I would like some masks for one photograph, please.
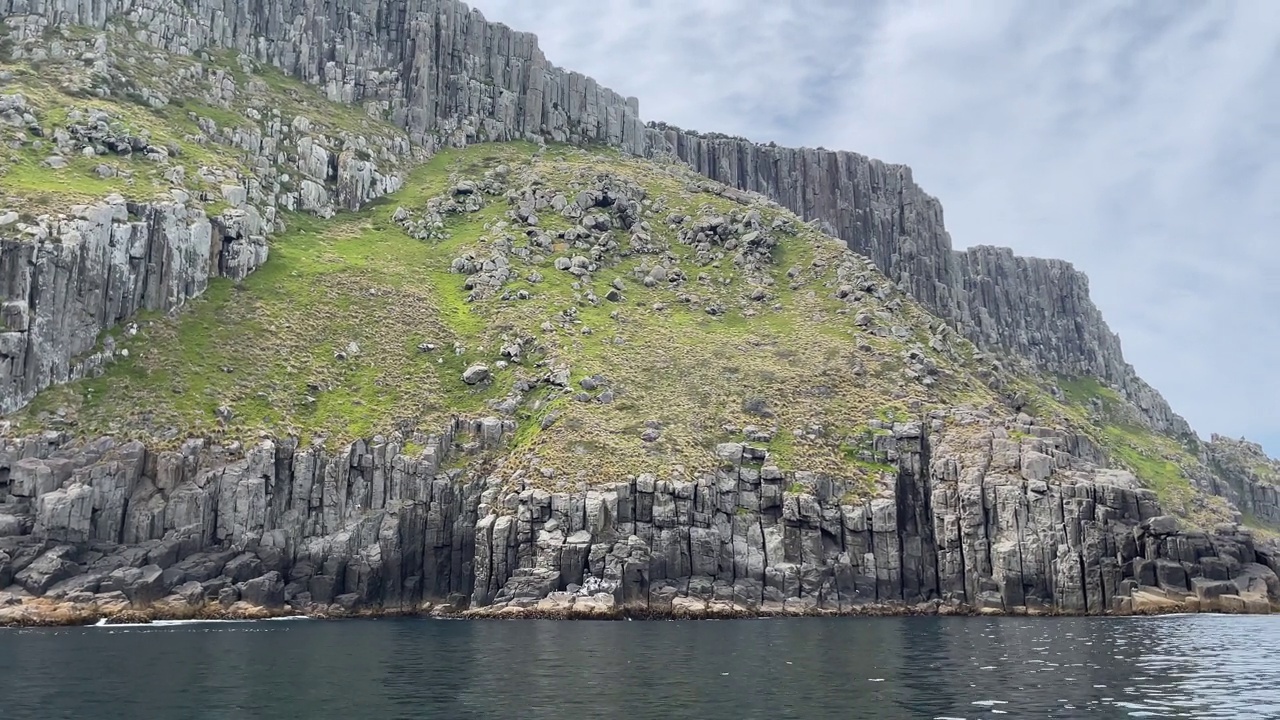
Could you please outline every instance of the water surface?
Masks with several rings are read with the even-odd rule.
[[[1123,619],[937,618],[865,618],[690,622],[607,622],[384,620],[300,621],[0,631],[0,717],[9,719],[272,718],[692,718],[703,720],[803,718],[954,719],[1027,717],[1280,718],[1280,617],[1179,616]]]

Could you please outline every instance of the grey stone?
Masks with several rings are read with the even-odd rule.
[[[251,553],[243,553],[227,562],[221,572],[228,577],[235,583],[242,583],[248,580],[258,577],[263,574],[263,566],[261,560],[255,555]]]
[[[166,596],[169,588],[165,587],[163,570],[155,565],[150,565],[140,568],[122,568],[111,573],[110,578],[116,588],[123,592],[133,606],[137,607],[145,607]]]
[[[1042,604],[1072,611],[1106,612],[1120,589],[1145,581],[1187,589],[1187,569],[1237,578],[1266,553],[1236,528],[1199,536],[1141,520],[1162,515],[1153,494],[1117,480],[1088,439],[1018,421],[1030,440],[1025,454],[1001,426],[950,434],[950,421],[975,430],[987,419],[965,414],[900,428],[877,448],[897,469],[894,487],[866,502],[841,479],[751,467],[762,456],[745,448],[723,459],[729,467],[684,482],[638,478],[592,494],[509,490],[441,471],[456,446],[479,447],[463,421],[447,425],[412,462],[387,450],[391,443],[360,441],[333,452],[283,441],[227,452],[195,447],[122,457],[86,450],[73,480],[36,473],[29,519],[35,541],[126,543],[104,585],[149,598],[168,582],[225,571],[217,561],[174,565],[182,574],[136,566],[176,554],[154,544],[180,528],[199,527],[188,550],[248,549],[263,557],[230,564],[230,576],[287,571],[293,562],[311,564],[307,585],[316,602],[397,607],[427,597],[455,603],[468,596],[490,603],[511,584],[510,602],[526,602],[578,571],[589,602],[627,602],[657,594],[753,603],[757,597],[805,612],[832,602],[978,602],[992,608]],[[847,258],[829,290],[878,307],[855,317],[873,333],[891,327],[907,339],[897,286],[950,324],[930,329],[933,346],[955,331],[994,354],[1019,356],[1042,370],[1099,377],[1138,408],[1141,420],[1157,431],[1190,435],[1188,426],[1124,363],[1118,342],[1089,299],[1085,277],[1063,262],[1018,258],[1009,251],[980,247],[953,253],[938,203],[914,183],[910,170],[850,153],[789,149],[640,123],[638,103],[547,63],[532,36],[493,24],[456,1],[431,0],[414,13],[386,0],[349,8],[301,0],[278,13],[247,12],[228,22],[224,6],[196,0],[176,11],[161,0],[104,0],[89,11],[62,1],[18,4],[41,20],[90,24],[130,18],[137,38],[186,55],[216,46],[283,67],[336,101],[377,101],[419,146],[527,138],[607,143],[635,155],[673,154],[726,186],[706,185],[733,199],[757,190],[834,232],[894,282]],[[168,312],[201,293],[212,275],[240,279],[265,259],[268,222],[247,204],[211,220],[183,202],[128,205],[120,197],[89,207],[79,217],[37,223],[44,238],[79,237],[79,243],[2,243],[0,413],[18,409],[43,387],[91,374],[110,358],[92,351],[105,325],[145,310]],[[297,155],[301,181],[291,203],[320,215],[358,206],[395,183],[347,150],[337,153],[300,117],[289,128],[305,137],[279,156]],[[641,239],[640,201],[591,189],[562,208],[593,241],[616,226]],[[668,221],[744,258],[788,225],[696,217]],[[1240,481],[1244,461],[1226,473],[1258,509],[1275,505],[1263,481]],[[47,444],[3,439],[4,457],[52,459]],[[241,597],[229,576],[201,580],[204,594],[228,605]],[[642,275],[646,286],[692,284],[678,269],[659,266]],[[40,560],[43,547],[8,554],[4,572],[20,575]],[[599,271],[599,258],[586,250],[566,262],[578,274]],[[297,48],[336,48],[326,62],[300,62]],[[460,208],[490,189],[455,185]],[[553,521],[562,524],[561,545],[537,535]],[[128,150],[164,158],[171,153],[143,141]],[[1225,467],[1237,453],[1224,445],[1208,457]],[[449,83],[406,82],[402,68]],[[271,595],[275,583],[262,576],[244,582]],[[749,402],[743,410],[767,418],[770,408]],[[807,270],[797,267],[788,279],[801,286]],[[656,442],[660,429],[649,426],[642,439]],[[550,378],[568,386],[567,370]]]
[[[486,382],[490,379],[491,375],[490,369],[484,365],[474,365],[467,368],[462,375],[463,382],[469,385],[477,385]]]
[[[13,581],[33,595],[40,596],[56,584],[74,575],[80,568],[68,558],[72,553],[72,547],[62,546],[50,550],[13,576]]]
[[[262,576],[243,583],[238,586],[241,600],[260,607],[269,608],[278,608],[283,606],[285,601],[285,585],[279,573],[272,571]]]
[[[237,218],[208,220],[202,210],[177,203],[158,202],[137,206],[131,216],[119,195],[83,209],[75,218],[41,218],[37,231],[44,236],[76,238],[74,242],[37,243],[0,241],[0,265],[9,272],[0,283],[0,305],[34,296],[43,300],[23,311],[29,315],[32,330],[10,338],[0,331],[0,354],[9,359],[0,362],[0,414],[18,409],[43,388],[89,375],[111,358],[110,350],[94,351],[100,332],[118,318],[128,318],[143,310],[167,311],[204,292],[211,277],[224,276],[240,279],[265,261],[267,253],[260,220],[242,210]],[[58,321],[62,314],[95,319],[87,323]],[[132,257],[153,257],[154,267],[149,272]]]

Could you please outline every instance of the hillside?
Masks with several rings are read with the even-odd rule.
[[[934,335],[937,323],[837,241],[812,230],[776,206],[716,187],[685,169],[598,152],[503,143],[442,152],[410,176],[405,188],[366,210],[323,223],[289,215],[268,264],[242,282],[219,281],[188,311],[117,332],[115,345],[124,357],[98,378],[45,393],[17,419],[20,429],[35,430],[55,418],[88,434],[121,433],[154,441],[196,435],[243,441],[265,434],[325,438],[331,448],[376,434],[438,427],[454,414],[512,416],[524,430],[509,452],[552,463],[575,480],[610,483],[642,470],[707,469],[716,442],[743,439],[743,428],[777,456],[835,472],[855,472],[860,465],[854,447],[870,433],[868,422],[912,415],[966,398],[989,405],[992,394],[959,366],[973,351]]]
[[[599,615],[732,614],[885,611],[1126,612],[1168,609],[1266,610],[1280,587],[1274,572],[1275,472],[1261,451],[1198,443],[1138,379],[1086,361],[1059,363],[1002,349],[990,326],[957,329],[933,298],[883,276],[881,264],[764,196],[706,179],[674,154],[636,153],[571,136],[514,140],[499,133],[426,135],[394,101],[346,105],[268,65],[225,50],[173,56],[123,33],[67,26],[9,44],[0,76],[0,291],[4,425],[0,425],[0,590],[13,581],[0,616],[16,623],[146,612],[162,615],[445,610]]]

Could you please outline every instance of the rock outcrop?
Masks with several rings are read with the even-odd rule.
[[[57,433],[5,443],[0,459],[6,501],[0,505],[0,572],[12,603],[60,601],[109,607],[122,595],[134,609],[194,602],[327,612],[418,610],[427,602],[480,614],[678,615],[884,611],[922,609],[1096,613],[1142,611],[1155,598],[1184,609],[1267,611],[1280,596],[1276,557],[1257,547],[1249,533],[1231,525],[1209,533],[1183,531],[1127,473],[1101,469],[1090,460],[1099,452],[1085,439],[1022,423],[1007,427],[978,412],[961,411],[894,425],[876,440],[874,452],[896,469],[886,490],[868,496],[865,482],[777,469],[765,451],[738,442],[719,446],[720,469],[695,476],[664,478],[643,474],[623,483],[580,490],[548,488],[447,470],[447,461],[467,437],[472,451],[496,446],[513,427],[499,420],[459,421],[411,455],[399,443],[378,438],[333,453],[287,441],[223,448],[192,441],[175,451],[150,452],[139,443],[69,444]]]
[[[1204,459],[1215,471],[1213,493],[1226,498],[1254,520],[1274,525],[1280,525],[1280,463],[1268,457],[1260,445],[1242,439],[1238,440],[1214,434],[1211,438],[1211,442],[1204,445]]]
[[[623,97],[580,74],[554,67],[543,57],[535,36],[492,23],[457,0],[353,0],[341,3],[258,0],[231,5],[203,0],[179,5],[163,0],[2,0],[0,13],[17,32],[17,40],[40,37],[48,25],[84,25],[101,29],[114,22],[129,22],[136,39],[184,56],[206,48],[228,48],[269,63],[323,89],[330,101],[368,105],[408,129],[416,144],[435,147],[441,137],[455,143],[544,137],[563,142],[603,142],[643,155],[646,137],[636,99]]]
[[[211,277],[243,278],[267,259],[266,235],[272,223],[251,206],[230,209],[213,218],[183,202],[129,203],[117,194],[98,204],[74,208],[67,216],[42,216],[29,222],[14,222],[0,230],[0,412],[12,412],[31,400],[40,389],[87,375],[115,355],[111,338],[95,349],[101,332],[145,310],[168,311],[203,293]]]
[[[23,207],[12,210],[0,199],[0,414],[19,409],[43,388],[94,373],[115,354],[110,337],[99,347],[102,332],[145,310],[166,312],[203,293],[212,278],[243,279],[267,259],[267,237],[282,226],[276,211],[300,210],[327,218],[339,210],[353,210],[402,187],[401,166],[420,154],[403,133],[382,125],[362,134],[344,131],[340,135],[302,115],[284,116],[276,108],[252,109],[236,123],[234,112],[218,113],[223,125],[191,112],[188,117],[199,130],[180,141],[153,142],[149,130],[130,127],[136,120],[95,107],[72,107],[52,125],[22,93],[0,94],[0,138],[11,150],[43,153],[48,169],[65,169],[69,158],[92,158],[97,180],[119,182],[121,192],[140,192],[149,176],[164,177],[158,200],[112,195],[97,204],[69,207],[61,215]],[[129,41],[109,43],[103,36],[20,45],[26,59],[61,60],[68,72],[92,57],[93,86],[99,93],[126,84],[117,68],[130,65]],[[226,70],[195,65],[150,80],[201,89],[204,99],[254,95],[254,82],[236,83]],[[164,99],[151,92],[152,107],[166,107]],[[210,162],[210,148],[220,148],[219,163]]]

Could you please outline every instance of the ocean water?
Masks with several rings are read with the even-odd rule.
[[[1171,616],[1156,618],[864,618],[675,622],[601,622],[389,620],[235,622],[0,631],[0,719],[25,719],[435,718],[697,718],[701,720],[805,718],[925,719],[1022,718],[1280,718],[1280,617]]]

